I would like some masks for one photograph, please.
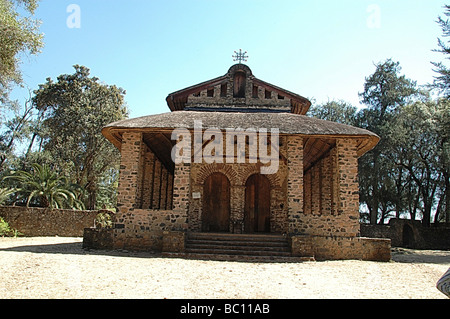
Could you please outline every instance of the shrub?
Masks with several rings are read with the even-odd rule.
[[[17,230],[13,229],[11,229],[9,225],[4,219],[0,217],[0,237],[16,237],[20,235],[20,234]]]
[[[95,219],[95,227],[98,228],[112,228],[113,223],[112,220],[111,215],[108,213],[102,212],[98,214]]]

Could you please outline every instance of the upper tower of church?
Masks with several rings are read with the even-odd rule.
[[[301,96],[258,79],[253,75],[251,69],[246,65],[240,63],[232,66],[225,75],[181,90],[170,94],[166,100],[171,111],[187,110],[204,111],[233,112],[265,112],[292,113],[305,115],[312,103],[309,100]]]

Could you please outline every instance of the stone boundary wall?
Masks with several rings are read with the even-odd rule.
[[[355,237],[325,236],[304,236],[300,235],[291,237],[291,242],[292,254],[299,257],[306,256],[313,256],[317,260],[353,260],[379,261],[386,262],[391,260],[391,243],[390,239]]]
[[[186,239],[186,232],[182,231],[166,231],[150,232],[148,230],[146,238],[141,231],[142,240],[137,242],[134,238],[125,239],[121,238],[115,240],[115,229],[109,228],[87,228],[84,229],[83,244],[83,248],[88,249],[110,250],[119,249],[123,249],[135,251],[167,252],[181,253],[184,252]],[[144,239],[147,244],[148,245],[144,246],[140,242]]]
[[[427,249],[450,250],[450,227],[444,224],[434,225],[430,227],[423,227],[421,222],[416,220],[417,221],[391,218],[388,225],[373,225],[361,224],[361,236],[376,238],[387,238],[391,239],[393,247],[401,247],[417,249]]]
[[[102,212],[113,213],[105,210],[93,211],[64,210],[37,208],[32,208],[12,206],[0,206],[0,215],[9,225],[13,229],[17,229],[24,237],[44,237],[49,236],[72,237],[83,237],[84,228],[94,227],[94,222],[97,215]]]
[[[179,231],[182,225],[186,224],[186,217],[175,210],[161,211],[163,210],[156,210],[134,209],[123,215],[116,215],[113,232],[113,249],[142,250],[161,251],[163,246],[163,233],[169,231]]]

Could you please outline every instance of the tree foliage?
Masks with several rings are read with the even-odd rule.
[[[74,65],[75,73],[68,75],[60,75],[54,83],[50,78],[34,92],[33,103],[37,109],[43,116],[39,135],[42,140],[43,150],[49,152],[58,169],[71,178],[73,182],[83,187],[86,191],[87,198],[85,199],[86,207],[93,210],[97,203],[97,194],[100,188],[99,183],[99,178],[104,176],[105,172],[118,165],[119,154],[115,147],[102,136],[101,129],[109,123],[123,119],[127,116],[127,110],[124,104],[124,97],[125,91],[113,85],[112,86],[100,83],[98,78],[90,76],[90,70],[84,66]]]
[[[354,106],[344,101],[329,101],[322,105],[315,105],[310,108],[309,113],[312,116],[321,119],[323,119],[348,125],[355,125],[356,119],[357,108]]]
[[[359,160],[359,169],[361,218],[362,222],[381,223],[391,217],[404,217],[422,220],[424,225],[430,225],[431,222],[449,221],[449,174],[450,152],[449,145],[450,123],[450,103],[445,97],[434,101],[429,98],[426,92],[421,91],[413,81],[400,74],[400,64],[389,59],[376,65],[376,71],[366,79],[364,90],[360,95],[362,102],[368,106],[359,110],[343,101],[333,101],[311,108],[311,115],[316,117],[346,124],[354,125],[368,129],[378,134],[381,138],[380,143]]]
[[[436,88],[441,92],[448,98],[450,95],[450,69],[442,62],[431,62],[435,68],[434,70],[437,74],[435,77],[432,87]],[[444,5],[445,11],[444,13],[445,17],[438,17],[437,22],[441,28],[444,38],[450,37],[450,25],[449,21],[450,13],[450,5]],[[448,45],[448,41],[438,38],[438,49],[433,51],[443,53],[445,58],[448,59],[450,58],[450,46]]]
[[[73,185],[68,182],[67,178],[59,176],[55,171],[48,166],[42,166],[38,164],[32,164],[33,168],[31,172],[23,171],[16,171],[13,175],[5,177],[5,179],[10,179],[17,182],[18,188],[16,189],[17,195],[17,202],[25,202],[27,208],[32,202],[33,206],[56,209],[68,208],[83,209],[84,207],[83,203],[77,198],[77,192],[78,185]]]
[[[382,138],[378,145],[360,160],[360,175],[362,200],[368,207],[371,223],[376,224],[380,213],[381,221],[390,211],[388,202],[395,201],[395,197],[400,191],[397,187],[403,182],[396,180],[404,173],[393,165],[393,161],[386,156],[392,152],[392,142],[387,136],[387,130],[397,113],[398,109],[420,97],[420,92],[415,82],[400,74],[401,68],[398,62],[389,59],[381,63],[377,63],[375,72],[365,79],[364,90],[360,95],[361,102],[368,107],[359,113],[358,125],[377,134]]]
[[[38,6],[38,0],[0,0],[0,103],[5,101],[6,95],[11,84],[18,84],[22,83],[22,79],[20,69],[20,60],[19,55],[22,53],[38,54],[43,46],[43,34],[39,32],[40,21],[33,18],[34,13]],[[25,13],[24,17],[19,14],[19,7],[24,8],[20,11]]]

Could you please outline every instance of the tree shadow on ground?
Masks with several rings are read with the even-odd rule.
[[[442,264],[446,264],[450,266],[450,251],[434,250],[420,250],[401,248],[394,247],[392,250],[392,259],[394,262],[405,263],[421,263]]]
[[[84,255],[103,255],[121,257],[129,257],[154,258],[161,257],[161,255],[155,252],[138,252],[123,250],[99,250],[85,249],[82,242],[70,242],[68,243],[42,244],[30,245],[17,246],[5,248],[0,248],[0,252],[4,251],[25,252],[35,253],[40,254],[61,254]]]
[[[157,252],[148,251],[146,252],[139,252],[124,250],[102,250],[84,249],[82,241],[77,240],[73,242],[26,245],[19,245],[12,247],[4,248],[0,248],[0,252],[4,251],[27,252],[41,254],[63,254],[86,255],[102,255],[120,257],[155,258],[168,258]],[[392,261],[400,263],[420,263],[443,264],[448,264],[450,268],[450,251],[428,250],[418,250],[394,247],[392,250]]]

